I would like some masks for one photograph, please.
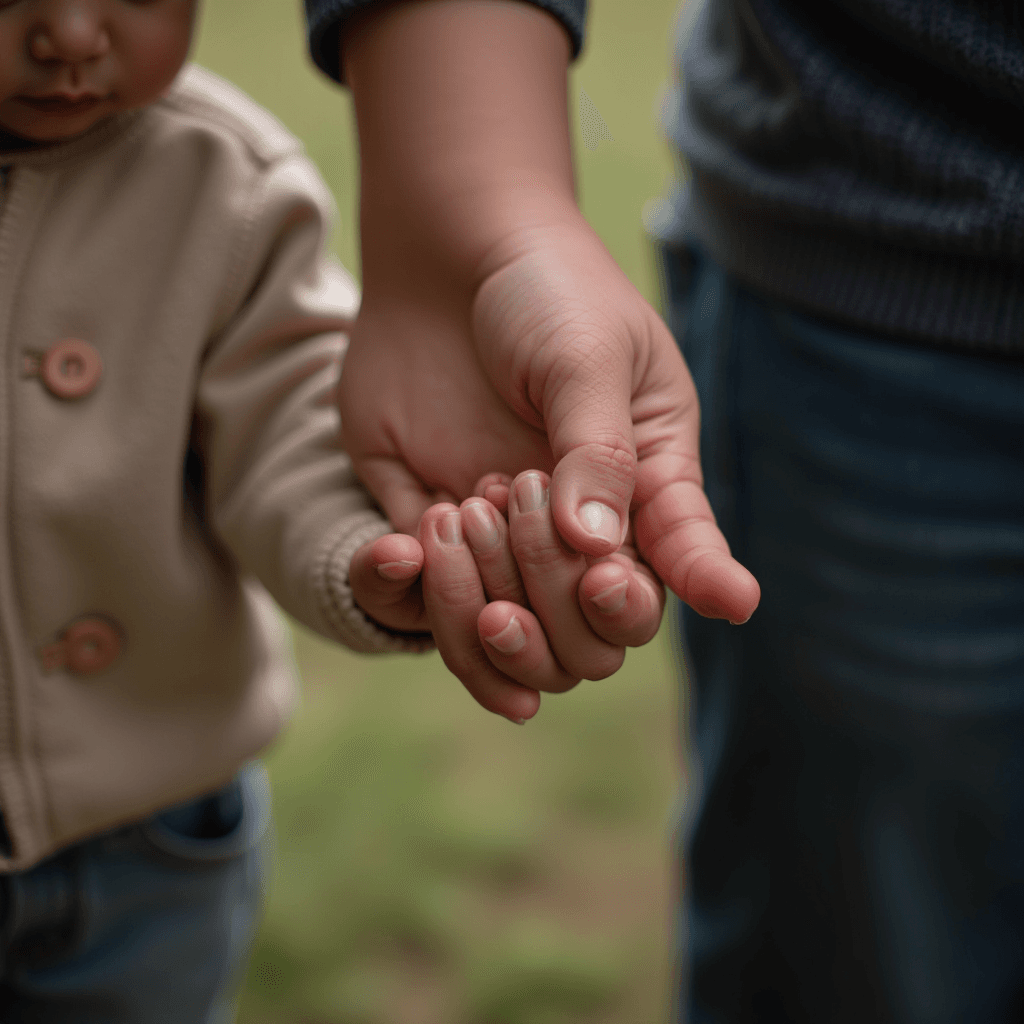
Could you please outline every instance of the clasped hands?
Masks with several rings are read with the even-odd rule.
[[[700,615],[743,623],[761,599],[758,581],[733,556],[702,487],[698,394],[671,331],[614,260],[577,205],[567,101],[569,50],[558,22],[531,5],[448,3],[381,5],[346,31],[338,56],[351,89],[359,132],[363,294],[337,390],[344,445],[357,475],[399,533],[379,540],[352,568],[357,591],[380,566],[410,576],[395,581],[394,622],[419,609],[409,581],[423,568],[421,628],[431,628],[447,664],[483,706],[518,721],[536,712],[540,689],[565,690],[581,677],[599,678],[617,669],[626,647],[654,634],[665,600],[660,581]],[[477,513],[492,514],[502,488],[482,494],[481,475],[497,468],[514,475],[507,525],[494,519],[498,544],[479,544],[493,533]],[[384,623],[390,609],[374,607],[373,616]]]
[[[565,692],[584,679],[604,679],[622,665],[625,647],[645,645],[657,632],[665,604],[665,589],[627,543],[610,556],[590,557],[570,550],[557,535],[548,498],[549,477],[541,471],[527,471],[514,478],[494,473],[482,478],[460,508],[445,502],[430,507],[420,520],[419,535],[390,534],[362,547],[354,556],[349,575],[357,605],[378,624],[403,632],[432,632],[443,661],[484,708],[519,723],[538,713],[541,692]]]

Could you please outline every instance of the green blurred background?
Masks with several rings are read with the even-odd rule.
[[[608,680],[583,683],[569,694],[545,697],[539,715],[521,729],[480,709],[436,656],[366,657],[344,652],[298,626],[292,627],[303,681],[303,701],[292,725],[266,758],[274,786],[277,848],[267,916],[256,947],[241,1003],[240,1024],[656,1024],[669,1018],[672,895],[678,880],[670,858],[673,809],[681,788],[677,722],[680,675],[668,643],[671,608],[657,640],[628,654],[624,669]],[[674,164],[656,122],[659,97],[670,76],[676,0],[592,0],[585,53],[571,68],[570,87],[581,208],[627,274],[653,304],[660,302],[653,260],[640,223],[643,204],[664,191]],[[299,136],[335,194],[340,214],[332,245],[358,278],[357,147],[349,94],[318,73],[306,57],[300,1],[206,0],[194,59],[244,88]],[[595,137],[594,109],[608,128]]]

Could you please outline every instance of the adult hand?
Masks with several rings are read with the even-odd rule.
[[[694,386],[667,327],[627,279],[575,206],[566,106],[567,40],[557,21],[536,6],[498,0],[423,0],[386,6],[356,21],[344,38],[341,61],[354,96],[360,135],[364,298],[338,390],[347,446],[358,473],[400,531],[413,532],[425,508],[442,498],[457,502],[470,495],[475,478],[497,466],[514,475],[532,467],[551,474],[551,508],[557,531],[572,549],[592,556],[613,553],[627,532],[631,508],[638,551],[667,585],[701,614],[744,622],[758,605],[759,587],[751,574],[732,558],[703,492],[698,452],[699,412]]]

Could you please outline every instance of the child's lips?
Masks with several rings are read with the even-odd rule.
[[[36,97],[26,96],[17,97],[18,101],[39,112],[68,115],[83,113],[92,109],[104,101],[106,97],[92,94],[73,97],[61,94]]]

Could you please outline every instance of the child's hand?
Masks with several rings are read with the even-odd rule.
[[[485,477],[475,490],[483,496],[466,499],[461,510],[447,503],[430,507],[420,524],[420,540],[401,534],[386,535],[358,550],[349,569],[355,602],[377,623],[402,632],[432,632],[444,662],[483,707],[516,721],[533,717],[540,705],[539,691],[560,692],[573,688],[582,678],[600,679],[620,668],[626,646],[639,646],[655,636],[664,606],[664,589],[628,546],[605,558],[587,558],[567,550],[556,535],[548,504],[528,511],[518,495],[542,494],[549,480],[544,473],[523,473],[511,487],[513,499],[509,510],[510,477]]]
[[[548,634],[562,635],[560,616],[572,612],[571,620],[578,622],[572,603],[562,604],[553,595],[552,580],[573,575],[567,568],[586,566],[578,586],[578,607],[594,633],[610,643],[622,647],[642,646],[653,638],[659,627],[665,603],[665,588],[646,564],[639,560],[630,526],[624,544],[613,554],[602,557],[578,556],[558,540],[548,505],[544,504],[544,514],[527,520],[518,501],[510,499],[527,476],[535,477],[542,489],[551,483],[546,474],[533,471],[519,475],[515,482],[505,474],[488,474],[477,483],[474,493],[485,498],[511,523],[511,546],[520,570],[534,562],[537,569],[526,573],[527,585],[535,610],[542,609]],[[548,543],[549,548],[534,549],[537,542]],[[463,506],[477,502],[468,499]],[[583,672],[583,678],[594,678]]]
[[[615,672],[622,664],[625,647],[645,644],[657,631],[664,606],[665,590],[628,547],[604,558],[590,558],[568,550],[557,535],[546,498],[548,475],[533,471],[519,475],[510,488],[486,491],[500,503],[504,493],[509,509],[509,524],[490,501],[482,497],[466,498],[460,510],[449,504],[434,505],[424,515],[419,528],[424,555],[423,580],[424,602],[437,646],[446,664],[484,708],[514,720],[531,718],[539,706],[539,691],[564,692],[584,678],[601,679]],[[478,493],[497,478],[488,476],[477,486]]]

